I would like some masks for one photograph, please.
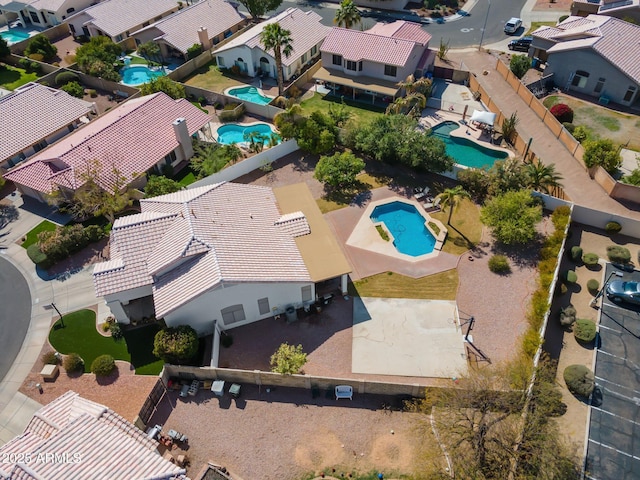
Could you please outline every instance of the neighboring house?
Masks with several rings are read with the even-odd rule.
[[[418,78],[423,76],[434,63],[435,53],[428,48],[431,35],[423,30],[418,23],[399,20],[389,24],[377,23],[371,29],[364,31],[334,27],[321,46],[322,66],[314,76],[316,80],[324,81],[331,88],[346,87],[354,99],[357,94],[372,95],[374,102],[377,95],[391,100],[401,93],[398,83],[403,81],[410,75],[414,75]]]
[[[224,182],[141,200],[141,213],[117,219],[110,233],[111,260],[95,265],[93,273],[96,296],[104,298],[118,322],[127,323],[135,319],[136,313],[155,309],[155,317],[164,319],[168,326],[189,324],[200,334],[210,334],[284,313],[287,307],[308,307],[326,291],[328,281],[333,280],[333,289],[346,293],[349,265],[305,183],[274,189],[267,187]]]
[[[185,469],[176,465],[165,459],[158,452],[158,443],[114,411],[102,405],[83,398],[73,391],[69,391],[35,412],[23,433],[0,447],[0,479],[42,480],[69,479],[95,480],[104,479],[124,479],[187,480]]]
[[[586,17],[569,17],[556,26],[543,26],[533,32],[533,55],[546,62],[545,77],[553,73],[553,82],[560,88],[596,97],[605,102],[610,101],[628,106],[638,103],[640,84],[640,26],[611,17],[598,15],[590,15]]]
[[[284,81],[288,81],[294,75],[299,74],[301,69],[319,56],[320,46],[331,28],[322,25],[320,15],[312,11],[304,12],[296,8],[289,8],[283,12],[249,29],[212,53],[217,58],[217,65],[222,68],[231,69],[235,66],[239,71],[249,76],[264,75],[268,77],[277,78],[275,60],[272,50],[265,51],[261,41],[261,34],[265,26],[274,23],[279,23],[282,28],[291,32],[290,38],[293,51],[289,57],[282,56],[283,71]]]
[[[8,172],[3,176],[8,180],[13,181],[22,193],[44,202],[50,194],[59,189],[68,198],[86,182],[86,172],[96,160],[100,167],[97,183],[106,190],[112,191],[114,187],[112,176],[115,169],[129,183],[136,181],[144,184],[146,171],[159,172],[166,165],[174,166],[193,155],[192,136],[209,123],[209,116],[185,99],[174,100],[162,92],[133,99],[109,111]]]
[[[74,131],[79,125],[90,122],[88,116],[95,111],[95,104],[78,99],[60,90],[35,83],[29,83],[4,96],[0,97],[0,139],[0,171],[3,172]]]
[[[119,42],[130,36],[134,32],[163,18],[178,10],[179,4],[174,0],[105,0],[70,17],[66,21],[74,37],[83,36],[90,37],[103,35],[109,37],[115,42]]]
[[[26,28],[38,27],[44,29],[60,24],[69,16],[86,8],[95,3],[95,0],[0,0],[0,24],[2,24],[2,17],[9,24],[18,21]]]
[[[161,20],[133,33],[137,45],[150,41],[156,42],[160,48],[163,58],[176,57],[187,60],[187,50],[195,44],[201,45],[205,51],[237,31],[248,22],[247,18],[237,11],[237,5],[223,0],[206,0],[185,8]]]
[[[614,17],[625,20],[631,19],[640,24],[640,0],[573,0],[570,12],[572,16],[578,16],[585,17],[591,14],[599,14]]]

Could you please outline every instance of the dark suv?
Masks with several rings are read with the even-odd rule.
[[[528,51],[533,39],[532,36],[526,36],[518,39],[513,40],[509,42],[508,47],[511,50],[527,52]]]

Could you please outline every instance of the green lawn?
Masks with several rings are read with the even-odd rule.
[[[53,231],[56,229],[57,225],[47,220],[44,220],[30,231],[26,234],[26,240],[20,245],[26,249],[31,245],[37,243],[38,239],[38,234],[44,231]]]
[[[351,203],[356,194],[383,186],[388,185],[392,179],[381,177],[377,177],[365,172],[358,175],[356,179],[360,182],[357,188],[347,194],[340,192],[324,196],[316,200],[318,206],[322,213],[327,213],[331,211],[346,207]]]
[[[525,33],[525,35],[529,35],[536,30],[542,26],[554,26],[558,23],[556,22],[532,22],[531,25],[530,29]],[[560,15],[558,15],[559,19]]]
[[[229,87],[240,86],[246,85],[245,81],[239,77],[232,76],[227,72],[223,72],[219,69],[214,61],[211,62],[196,70],[189,76],[181,82],[183,83],[215,92],[222,93]]]
[[[448,234],[442,251],[456,255],[460,255],[471,248],[481,240],[482,228],[482,224],[480,220],[480,210],[471,200],[463,200],[457,209],[455,209],[451,218],[451,225],[447,225],[447,220],[449,215],[449,211],[448,207],[437,213],[430,213],[429,215],[441,221],[448,230]]]
[[[365,123],[384,113],[384,109],[368,105],[364,103],[354,102],[344,98],[345,110],[352,113],[352,118],[356,124]],[[316,93],[310,99],[302,101],[301,106],[303,110],[303,115],[307,116],[314,111],[318,110],[327,115],[332,104],[340,104],[342,99],[335,97]]]
[[[0,69],[0,87],[10,90],[14,90],[19,87],[27,83],[35,81],[38,77],[38,73],[27,73],[24,69],[7,65],[5,68]]]
[[[430,299],[455,300],[458,286],[458,273],[455,268],[444,272],[416,279],[391,272],[383,273],[362,279],[349,285],[349,294],[364,297]]]
[[[188,165],[187,167],[183,168],[179,173],[174,176],[174,180],[178,182],[185,187],[195,182],[197,179],[194,173]]]
[[[130,330],[125,333],[124,339],[116,341],[109,337],[102,336],[96,329],[96,313],[91,310],[80,310],[63,316],[64,328],[60,328],[60,321],[56,322],[50,331],[49,340],[52,346],[58,351],[64,354],[77,353],[85,360],[85,373],[90,371],[91,364],[96,357],[105,354],[111,355],[117,360],[123,360],[132,363],[137,374],[156,375],[161,371],[164,362],[152,354],[154,337],[160,326],[154,324]]]

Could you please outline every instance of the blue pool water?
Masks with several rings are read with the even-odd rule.
[[[30,34],[18,31],[11,30],[13,31],[8,31],[0,32],[0,36],[5,40],[6,40],[9,45],[14,45],[12,44],[18,43],[29,38]]]
[[[431,133],[444,141],[446,145],[446,153],[453,158],[455,163],[469,167],[490,169],[497,160],[503,160],[509,156],[506,152],[485,147],[465,138],[455,137],[450,137],[450,132],[461,127],[458,123],[450,121],[446,121],[432,127]]]
[[[135,86],[150,82],[152,79],[166,75],[162,70],[152,70],[148,67],[144,65],[135,65],[133,66],[127,66],[123,68],[119,72],[122,78],[121,83],[132,86]]]
[[[375,223],[382,222],[394,238],[394,246],[398,252],[415,257],[433,252],[436,240],[430,231],[425,227],[425,219],[417,210],[414,206],[403,202],[396,201],[375,207],[370,216],[371,220]]]
[[[242,100],[258,104],[265,105],[269,103],[272,99],[261,94],[258,91],[255,87],[240,87],[228,90],[228,95],[236,97]]]
[[[218,143],[226,144],[239,143],[244,143],[248,141],[244,138],[245,134],[251,132],[257,132],[265,136],[264,144],[267,144],[272,133],[274,133],[270,126],[265,123],[259,123],[247,126],[231,123],[222,126],[217,129],[218,139]]]

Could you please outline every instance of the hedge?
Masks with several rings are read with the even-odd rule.
[[[568,388],[572,393],[585,397],[589,397],[595,388],[595,377],[593,372],[584,365],[571,365],[566,367],[563,373],[564,380]]]
[[[78,82],[79,80],[79,76],[75,73],[69,71],[65,71],[60,73],[55,77],[55,82],[58,86],[62,86],[65,85],[70,82],[74,81]]]
[[[616,245],[611,245],[606,248],[608,258],[611,262],[625,264],[631,262],[631,255],[629,249]]]
[[[38,234],[38,243],[30,246],[27,250],[27,254],[32,261],[43,268],[47,268],[56,262],[66,258],[72,254],[81,250],[91,243],[98,241],[105,236],[105,230],[101,227],[97,225],[91,225],[84,227],[80,224],[70,226],[58,227],[53,231],[44,231]]]
[[[583,343],[588,343],[592,342],[595,338],[597,333],[596,328],[596,324],[592,320],[586,319],[578,319],[574,325],[574,335],[577,341]]]
[[[574,306],[570,304],[566,307],[561,309],[560,314],[560,324],[564,327],[570,327],[576,320],[577,311]]]

